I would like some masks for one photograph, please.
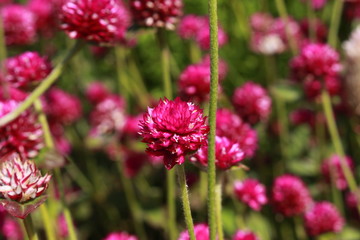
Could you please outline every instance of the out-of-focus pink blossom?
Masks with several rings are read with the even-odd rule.
[[[139,239],[135,236],[129,234],[125,232],[111,232],[113,233],[109,233],[103,240],[137,240]]]
[[[199,223],[194,226],[194,231],[196,240],[209,240],[210,234],[208,225],[204,223]],[[186,230],[182,232],[179,237],[178,240],[190,240],[190,238],[189,234],[187,230]]]
[[[259,239],[254,233],[250,231],[238,230],[234,236],[233,236],[232,240],[259,240]]]
[[[23,240],[24,238],[22,230],[20,224],[14,219],[9,216],[7,217],[6,217],[4,222],[1,226],[1,232],[3,236],[7,239],[12,240]]]
[[[257,211],[261,210],[262,206],[265,205],[268,201],[266,194],[266,190],[264,185],[259,182],[258,180],[249,178],[250,179],[246,179],[243,181],[235,181],[234,186],[234,192],[236,197],[241,201],[248,205],[252,209]]]
[[[324,160],[321,167],[321,171],[327,182],[331,182],[332,171],[333,171],[335,180],[336,186],[338,189],[343,190],[347,188],[348,186],[342,167],[341,168],[340,156],[336,155],[333,155],[328,158]],[[354,166],[354,162],[353,161],[350,157],[346,156],[345,156],[343,160],[345,161],[346,165],[348,165],[349,169],[353,170]]]
[[[86,92],[86,96],[90,101],[91,103],[96,104],[102,101],[108,96],[110,95],[110,93],[106,86],[103,83],[99,82],[93,82],[87,87]]]

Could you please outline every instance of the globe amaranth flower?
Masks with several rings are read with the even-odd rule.
[[[267,120],[271,112],[271,106],[272,102],[266,90],[259,85],[255,83],[251,82],[246,82],[243,86],[236,88],[232,98],[232,102],[234,106],[236,111],[243,120],[251,124],[255,124],[261,121]]]
[[[208,225],[204,223],[199,223],[194,226],[195,239],[198,240],[209,240],[210,234]],[[178,240],[190,240],[190,238],[189,234],[187,230],[186,230],[182,232],[179,237]]]
[[[164,157],[165,168],[170,169],[176,164],[182,164],[185,160],[186,154],[192,153],[201,147],[206,144],[207,135],[209,131],[209,128],[206,124],[206,117],[204,117],[202,109],[190,102],[185,102],[177,98],[173,101],[166,99],[160,101],[157,106],[148,109],[139,125],[140,127],[140,134],[142,137],[144,142],[148,144],[147,152],[151,155]]]
[[[330,183],[331,181],[332,172],[334,173],[335,183],[337,188],[341,190],[345,190],[348,186],[343,170],[341,166],[341,161],[340,156],[336,155],[333,155],[328,158],[324,160],[321,166],[321,171],[326,180],[326,181]],[[348,166],[350,170],[354,170],[354,164],[353,160],[349,157],[345,156],[343,160],[344,160],[346,165]]]
[[[36,157],[39,151],[43,146],[43,132],[41,126],[37,121],[37,115],[34,114],[31,109],[23,112],[19,117],[5,125],[0,127],[0,157],[1,157],[12,152],[18,152],[22,157],[31,158]],[[4,101],[0,101],[0,118],[4,116],[12,111],[18,107],[19,102],[12,100],[8,100]]]
[[[283,175],[276,178],[272,190],[272,203],[276,212],[280,213],[285,216],[290,216],[299,215],[305,212],[307,208],[308,208],[312,201],[309,191],[302,180],[296,176],[288,175]]]
[[[238,230],[233,237],[232,240],[259,240],[259,239],[254,233],[250,231]]]
[[[182,15],[182,10],[183,4],[182,0],[130,0],[130,5],[133,17],[135,22],[136,22],[140,25],[148,27],[163,28],[170,30],[174,30],[179,17]]]
[[[102,43],[114,43],[124,37],[126,29],[129,25],[130,19],[129,14],[123,3],[118,0],[99,0],[95,1],[91,0],[68,0],[62,7],[60,14],[60,22],[61,20],[60,28],[66,32],[70,38],[77,39],[84,39],[91,42]]]
[[[23,203],[36,198],[43,194],[47,188],[49,182],[51,178],[51,175],[46,174],[42,176],[40,171],[38,170],[33,161],[26,159],[21,159],[19,155],[15,154],[4,160],[0,163],[0,192],[3,198]]]
[[[43,80],[49,74],[52,69],[51,64],[46,57],[42,57],[36,52],[26,52],[21,54],[14,57],[8,58],[5,63],[6,71],[5,79],[12,87],[21,89],[28,90],[36,84]]]
[[[239,144],[240,149],[245,152],[245,158],[249,158],[253,157],[257,148],[258,144],[258,140],[256,131],[252,129],[250,125],[244,122],[240,117],[233,113],[229,110],[225,109],[218,109],[217,113],[216,128],[216,135],[220,137],[227,137],[232,140]]]
[[[215,163],[217,168],[221,170],[226,170],[230,168],[239,164],[245,157],[245,153],[240,147],[238,143],[226,137],[222,137],[216,136],[215,141]],[[199,163],[204,166],[207,166],[208,160],[208,147],[205,145],[198,150],[191,158],[191,161],[195,163]]]
[[[113,233],[109,233],[103,240],[137,240],[139,239],[135,236],[129,234],[125,232],[111,232]]]
[[[234,192],[236,197],[242,202],[248,205],[252,209],[257,211],[261,210],[262,206],[266,204],[268,201],[266,194],[266,190],[265,186],[258,181],[259,180],[249,178],[242,181],[235,181],[234,184]]]
[[[304,224],[308,234],[311,236],[315,236],[319,235],[323,233],[332,232],[340,232],[344,225],[344,220],[336,208],[333,204],[329,202],[324,201],[322,202],[315,203],[311,209],[305,213],[304,218]]]
[[[6,45],[25,45],[30,44],[34,42],[36,37],[36,27],[35,22],[36,20],[34,14],[27,8],[21,5],[15,4],[9,4],[9,5],[2,7],[0,11],[0,16],[1,16],[4,29],[4,33]]]
[[[312,43],[304,46],[301,50],[299,55],[293,58],[290,64],[292,78],[296,81],[302,83],[304,86],[305,92],[309,99],[314,99],[319,95],[323,89],[326,89],[330,95],[336,95],[340,93],[341,87],[339,76],[339,74],[341,67],[339,60],[339,54],[328,45],[317,43]]]

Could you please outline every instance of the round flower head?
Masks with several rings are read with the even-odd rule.
[[[237,113],[239,114],[242,119],[251,124],[255,124],[262,120],[266,120],[269,116],[271,112],[271,99],[267,93],[267,91],[259,85],[252,82],[246,82],[243,86],[236,88],[232,100],[232,102],[235,108]]]
[[[110,93],[109,91],[103,83],[99,82],[93,82],[87,87],[86,92],[86,96],[90,101],[91,103],[96,104],[100,102],[110,95]]]
[[[9,216],[10,217],[6,217],[4,223],[2,223],[1,228],[0,230],[2,235],[5,239],[18,240],[23,240],[24,238],[21,226],[18,221],[17,221]]]
[[[46,189],[51,178],[51,175],[45,174],[43,177],[40,172],[36,167],[34,162],[26,159],[21,159],[18,154],[14,154],[6,159],[0,164],[0,192],[3,198],[10,200],[16,201],[22,203],[36,198],[43,194]]]
[[[178,31],[179,36],[184,39],[195,39],[197,35],[197,34],[201,28],[206,22],[206,18],[202,16],[193,15],[189,14],[191,15],[187,15],[182,18],[179,24]]]
[[[255,179],[250,179],[250,178],[243,181],[235,181],[234,186],[234,192],[236,197],[241,201],[248,205],[252,209],[257,211],[261,210],[262,206],[266,204],[268,200],[266,196],[266,191],[265,186]]]
[[[130,0],[130,4],[133,17],[136,22],[140,25],[148,27],[165,28],[169,30],[174,30],[179,17],[182,15],[182,7],[183,5],[182,0]]]
[[[344,224],[344,220],[336,208],[331,202],[323,202],[315,203],[311,209],[305,213],[304,217],[304,221],[305,227],[307,231],[310,236],[316,236],[328,232],[340,232],[342,229]]]
[[[276,178],[272,190],[272,203],[276,211],[286,216],[291,216],[298,215],[304,213],[309,205],[312,201],[310,194],[307,188],[301,179],[295,176],[287,175],[283,175]]]
[[[226,109],[220,109],[217,111],[216,130],[216,135],[222,137],[224,136],[238,143],[241,150],[244,151],[246,159],[253,157],[257,148],[258,140],[256,131],[251,128],[248,124],[242,121],[240,117],[230,111]]]
[[[44,79],[50,72],[52,68],[51,64],[45,57],[41,57],[37,52],[26,52],[22,54],[14,57],[12,57],[7,59],[5,63],[6,71],[5,81],[7,81],[12,87],[16,88],[20,88],[26,90],[31,88],[34,84],[38,83]]]
[[[222,137],[216,136],[215,156],[215,163],[217,168],[221,170],[226,170],[230,168],[239,164],[243,160],[245,156],[244,152],[240,149],[239,144],[231,140],[226,137]],[[195,155],[191,157],[191,161],[195,163],[199,163],[204,166],[207,166],[208,160],[208,147],[205,145],[198,150]]]
[[[68,0],[62,7],[60,14],[60,19],[61,23],[60,28],[66,32],[70,38],[77,39],[84,39],[88,41],[99,43],[113,43],[123,38],[130,21],[128,12],[120,1],[116,0]]]
[[[203,223],[199,223],[194,226],[195,239],[198,240],[209,240],[210,234],[208,225]],[[190,238],[189,234],[187,230],[186,230],[182,232],[179,237],[178,240],[190,240]]]
[[[143,138],[143,142],[148,144],[147,152],[151,155],[164,157],[164,164],[167,169],[171,169],[176,164],[182,164],[185,160],[185,155],[193,152],[197,150],[201,147],[206,144],[206,140],[209,128],[206,124],[206,117],[203,116],[203,111],[197,106],[190,102],[185,102],[177,98],[173,101],[166,99],[160,101],[156,107],[152,108],[148,108],[148,112],[144,114],[143,120],[139,123],[140,129],[140,134]]]
[[[103,240],[137,240],[139,239],[135,236],[129,234],[125,232],[111,232],[113,233],[109,233]]]
[[[344,190],[348,187],[347,182],[341,166],[340,159],[341,158],[337,155],[333,155],[326,159],[324,160],[321,167],[321,171],[327,182],[331,182],[331,172],[333,168],[334,170],[336,187],[341,190]],[[353,160],[349,157],[345,156],[344,160],[350,169],[353,170],[354,166]]]
[[[43,146],[43,140],[42,136],[43,134],[41,126],[37,122],[37,116],[30,110],[25,111],[17,118],[4,126],[0,126],[0,157],[1,157],[12,152],[18,152],[22,157],[31,158],[36,157],[39,151]],[[0,101],[0,118],[4,116],[14,110],[20,103],[14,100],[8,100],[6,101]]]
[[[1,8],[0,12],[0,16],[2,19],[4,30],[5,40],[7,45],[24,45],[33,43],[35,41],[36,33],[35,16],[30,10],[23,6],[15,4],[11,4]]]
[[[232,240],[259,240],[259,239],[253,232],[249,231],[239,230],[239,232],[238,230],[234,236],[233,236]]]

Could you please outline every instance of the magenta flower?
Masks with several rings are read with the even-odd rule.
[[[69,235],[69,233],[65,217],[62,213],[61,215],[58,216],[57,220],[57,224],[59,236],[63,238],[67,238]]]
[[[255,179],[248,178],[243,181],[235,181],[234,184],[234,192],[236,197],[242,202],[248,205],[252,209],[257,211],[261,210],[262,206],[266,204],[268,201],[266,194],[266,190],[265,186]]]
[[[283,175],[276,178],[272,190],[272,203],[276,212],[278,212],[288,217],[304,213],[311,203],[312,201],[309,191],[303,181],[299,178],[295,176],[289,175]]]
[[[129,25],[130,19],[129,14],[123,3],[117,0],[99,0],[95,1],[89,0],[68,0],[62,7],[60,14],[60,19],[61,23],[60,28],[66,32],[70,38],[77,39],[84,39],[91,42],[102,43],[113,43],[124,37],[126,29]]]
[[[130,5],[133,17],[136,22],[140,25],[148,27],[163,28],[170,30],[174,30],[179,17],[182,15],[182,10],[183,4],[182,0],[167,0],[169,1],[161,0],[131,0]]]
[[[39,151],[43,146],[43,132],[41,126],[37,122],[37,117],[30,109],[24,112],[17,118],[4,126],[0,127],[0,157],[10,153],[15,152],[19,153],[23,157],[28,158],[32,158],[36,157]],[[0,101],[0,118],[4,116],[14,110],[19,104],[19,102],[12,100],[5,101]]]
[[[196,240],[209,240],[209,234],[210,234],[208,225],[204,223],[199,223],[194,226],[194,231]],[[179,237],[178,240],[190,240],[190,238],[189,234],[187,230],[186,230],[182,232]]]
[[[307,124],[308,125],[311,127],[315,127],[316,121],[316,113],[312,110],[304,108],[299,108],[301,109],[297,109],[290,113],[290,121],[295,125]]]
[[[110,95],[110,93],[109,91],[103,83],[99,82],[93,82],[87,87],[86,92],[86,96],[89,100],[91,103],[96,104],[102,101],[108,96]]]
[[[0,15],[2,19],[4,30],[5,40],[7,45],[23,45],[30,44],[34,42],[36,37],[36,27],[35,22],[36,20],[34,14],[27,8],[21,5],[13,4],[5,6],[0,10]]]
[[[226,170],[230,168],[239,164],[245,157],[244,151],[240,148],[239,144],[234,141],[229,139],[226,137],[222,137],[216,136],[215,154],[215,163],[217,168],[221,170]],[[204,166],[207,166],[208,160],[208,147],[205,145],[198,150],[195,155],[191,156],[191,161],[195,163],[199,163]]]
[[[216,131],[216,135],[222,137],[224,136],[238,143],[241,150],[244,151],[246,158],[250,158],[254,156],[258,144],[258,140],[256,131],[252,129],[250,125],[242,121],[240,117],[233,113],[229,110],[225,109],[219,109],[217,112]]]
[[[197,33],[196,37],[196,41],[202,50],[209,50],[210,48],[210,32],[209,23],[207,20],[205,24],[201,27]],[[227,35],[221,26],[219,24],[218,29],[218,43],[219,47],[221,47],[227,43],[228,39]]]
[[[7,59],[5,63],[6,71],[5,81],[7,81],[12,87],[16,88],[20,88],[26,90],[30,89],[36,84],[43,80],[50,72],[52,68],[51,64],[46,57],[42,57],[36,52],[26,52],[24,53]]]
[[[137,175],[138,173],[142,168],[149,160],[148,157],[149,159],[148,155],[142,152],[141,153],[132,151],[130,150],[125,150],[124,153],[124,160],[125,174],[128,175],[126,176],[131,178]]]
[[[194,15],[189,14],[191,15],[185,15],[181,20],[178,27],[178,33],[181,38],[186,39],[196,39],[196,37],[199,31],[206,23],[207,22],[206,17]]]
[[[311,5],[313,9],[318,10],[324,7],[327,2],[327,0],[302,0],[302,3],[303,1],[306,5],[307,3],[305,2],[310,1],[311,3]]]
[[[140,131],[139,124],[139,120],[140,122],[143,118],[143,115],[141,114],[134,116],[129,116],[127,117],[123,132],[124,137],[127,137],[135,139],[139,137],[140,137],[139,132]]]
[[[8,217],[6,217],[4,221],[1,225],[1,229],[0,230],[2,234],[5,239],[18,240],[23,240],[24,238],[21,226],[18,221],[17,221],[8,215]]]
[[[259,240],[259,239],[253,232],[249,231],[239,230],[239,232],[238,230],[234,236],[233,236],[232,240]]]
[[[109,233],[103,240],[137,240],[139,239],[135,236],[129,234],[125,232],[111,232],[113,233]]]
[[[232,98],[232,102],[234,106],[236,111],[242,119],[251,124],[255,124],[259,122],[259,121],[263,121],[267,120],[271,112],[271,106],[272,102],[266,90],[259,85],[255,83],[251,82],[246,82],[243,86],[236,88]]]
[[[341,190],[345,190],[348,186],[345,176],[342,169],[340,161],[340,157],[337,155],[333,155],[328,158],[324,160],[321,167],[321,171],[327,182],[331,183],[331,175],[332,167],[334,170],[336,187]],[[349,157],[345,155],[344,161],[345,159],[345,162],[352,171],[354,168],[354,164],[353,160]]]
[[[318,42],[322,42],[325,43],[327,39],[328,32],[328,28],[326,24],[319,19],[314,19],[315,36],[315,40]],[[305,19],[300,22],[300,25],[303,36],[309,36],[310,34],[310,24],[308,20],[309,19]],[[308,45],[311,41],[309,39],[305,40],[304,38],[304,43]]]
[[[304,221],[305,227],[307,231],[310,236],[316,236],[328,232],[340,232],[344,225],[344,220],[336,208],[333,204],[329,202],[324,201],[320,202],[314,204],[314,205],[310,210],[305,213],[304,217]]]
[[[148,108],[148,112],[144,114],[143,120],[139,123],[140,129],[140,134],[143,138],[143,142],[147,143],[148,146],[147,151],[148,154],[156,156],[163,156],[165,167],[169,170],[176,164],[182,164],[185,160],[185,156],[197,150],[201,147],[206,144],[207,135],[209,131],[209,128],[206,124],[206,117],[203,116],[203,111],[197,106],[190,102],[185,102],[177,98],[172,101],[165,98],[158,103],[158,105],[153,108]]]

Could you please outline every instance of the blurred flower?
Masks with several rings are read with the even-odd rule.
[[[250,231],[238,230],[233,237],[232,240],[259,240],[259,239],[254,233]]]
[[[17,118],[4,126],[0,127],[0,157],[1,157],[12,152],[18,152],[22,157],[31,158],[36,157],[39,151],[43,146],[43,137],[42,139],[43,132],[41,126],[37,122],[37,117],[31,109],[25,111]],[[5,101],[0,101],[0,118],[4,116],[12,111],[18,107],[19,102],[12,100]]]
[[[251,124],[255,124],[261,121],[267,120],[271,112],[271,106],[272,102],[266,90],[259,85],[250,81],[241,86],[235,89],[232,99],[233,104],[237,113],[239,114],[242,119]]]
[[[53,140],[54,140],[56,149],[63,155],[67,155],[70,154],[72,148],[71,144],[65,135],[65,131],[64,126],[60,123],[53,120],[50,120],[49,122],[51,134],[52,134]]]
[[[14,240],[23,240],[24,238],[22,230],[20,224],[14,219],[8,215],[8,217],[6,217],[4,222],[1,226],[1,233],[5,239]]]
[[[62,213],[61,215],[58,216],[57,221],[58,233],[61,238],[67,238],[69,235],[68,229],[65,217]]]
[[[111,232],[113,233],[109,233],[103,240],[137,240],[139,239],[135,236],[129,234],[125,232]]]
[[[310,1],[310,3],[313,9],[318,10],[324,7],[327,2],[327,0],[302,0],[302,2],[305,2],[307,4],[306,2],[309,1]]]
[[[5,5],[9,4],[13,2],[13,0],[0,0],[0,7],[4,5]]]
[[[240,148],[239,144],[231,140],[226,137],[222,137],[216,136],[215,143],[215,163],[217,168],[221,170],[226,170],[230,168],[239,164],[245,157],[244,151]],[[208,147],[205,145],[198,150],[195,155],[191,156],[191,161],[195,163],[199,163],[204,166],[207,166],[208,160]]]
[[[333,155],[328,158],[324,160],[321,166],[321,171],[327,182],[331,182],[331,172],[334,171],[334,175],[336,186],[338,189],[343,190],[347,188],[348,187],[346,179],[340,163],[340,157],[337,155]],[[354,167],[354,163],[353,161],[350,157],[346,156],[345,157],[345,161],[348,166],[352,171]]]
[[[210,28],[209,23],[210,22],[206,21],[206,24],[199,29],[196,36],[196,41],[202,50],[209,50],[210,48]],[[219,24],[218,29],[218,43],[219,47],[221,47],[227,43],[228,39],[227,35],[221,26]]]
[[[90,101],[91,103],[96,104],[102,101],[108,96],[110,95],[110,93],[109,91],[103,83],[99,82],[92,82],[86,89],[86,96]]]
[[[197,150],[201,147],[206,144],[206,140],[209,128],[206,124],[206,117],[204,117],[202,109],[190,102],[185,102],[177,98],[173,101],[166,99],[160,101],[156,107],[152,108],[148,108],[148,112],[144,114],[143,120],[139,123],[140,129],[140,134],[143,138],[143,142],[147,143],[148,146],[147,151],[150,155],[159,156],[163,156],[165,167],[169,170],[176,164],[182,164],[185,160],[185,155],[193,152]]]
[[[137,174],[142,168],[149,160],[147,159],[149,158],[146,153],[140,152],[142,153],[132,151],[130,150],[125,150],[124,153],[125,156],[124,157],[125,165],[124,163],[125,169],[125,173],[129,178],[136,176]]]
[[[275,211],[280,213],[288,217],[304,213],[309,206],[312,201],[309,191],[301,179],[295,176],[289,175],[283,175],[276,178],[272,190],[272,203],[275,209]]]
[[[250,125],[242,121],[240,117],[233,113],[229,110],[225,109],[218,109],[217,113],[216,128],[216,135],[222,137],[224,136],[238,143],[241,150],[244,151],[246,158],[250,158],[254,156],[256,150],[258,145],[258,140],[256,131],[252,129]]]
[[[182,15],[182,10],[183,4],[182,0],[169,0],[165,1],[161,0],[162,1],[156,0],[130,0],[130,5],[133,17],[136,22],[141,25],[148,27],[165,28],[169,30],[174,30],[179,17]]]
[[[180,21],[178,28],[178,33],[181,38],[186,39],[196,39],[196,37],[199,31],[206,22],[206,17],[189,14],[190,15],[185,15]]]
[[[5,6],[0,9],[0,15],[2,18],[2,22],[3,22],[6,45],[24,45],[33,43],[35,41],[36,35],[35,15],[27,8],[21,5],[15,4],[10,4]]]
[[[15,154],[0,164],[0,192],[4,198],[22,203],[36,198],[43,194],[46,189],[51,178],[51,175],[46,174],[42,176],[40,171],[36,167],[34,162],[26,159],[21,159],[19,155]]]
[[[360,18],[360,2],[356,0],[345,0],[344,7],[344,14],[348,20],[355,20],[359,18]]]
[[[210,234],[208,225],[204,223],[199,223],[194,226],[194,231],[196,240],[209,240]],[[178,240],[190,240],[190,238],[189,234],[187,230],[181,232],[179,237]]]
[[[141,114],[139,114],[135,116],[128,116],[126,120],[123,132],[124,137],[128,137],[133,138],[135,139],[140,137],[139,133],[140,129],[139,126],[139,122],[143,119],[143,115]]]
[[[28,90],[36,84],[43,80],[50,73],[52,68],[51,64],[46,57],[42,57],[36,52],[26,52],[21,54],[14,57],[8,58],[5,63],[6,72],[5,79],[12,87],[16,88],[20,88],[26,90]]]
[[[223,81],[226,77],[228,72],[228,66],[226,62],[222,59],[219,59],[218,65],[219,77],[219,81]],[[211,63],[210,62],[210,55],[208,54],[206,54],[203,58],[201,62],[201,64],[206,65],[210,68]]]
[[[130,22],[130,17],[128,12],[123,3],[117,0],[99,0],[95,1],[89,0],[68,0],[62,7],[60,14],[60,19],[61,23],[60,28],[66,32],[71,39],[84,39],[91,42],[102,43],[113,43],[124,37],[127,28]]]
[[[303,44],[308,44],[312,41],[308,39],[308,38],[310,35],[310,28],[314,27],[315,35],[315,41],[318,42],[325,43],[327,39],[328,31],[327,25],[320,20],[320,19],[317,18],[312,20],[313,22],[310,23],[308,19],[305,19],[300,22],[301,32],[302,30],[302,35],[307,37],[307,39],[305,39],[303,40]],[[313,26],[312,25],[310,24],[313,24]]]
[[[234,184],[234,192],[236,197],[241,201],[248,205],[252,209],[257,211],[261,210],[263,204],[264,206],[268,201],[266,194],[266,191],[265,186],[255,179],[248,178],[243,181],[235,181]]]
[[[305,227],[307,231],[310,236],[316,236],[328,232],[340,232],[342,229],[344,224],[344,220],[336,208],[332,203],[323,201],[325,202],[319,202],[314,204],[314,206],[310,210],[305,213],[304,217],[304,221]]]
[[[290,117],[290,121],[295,125],[307,124],[308,125],[311,127],[315,127],[316,121],[316,112],[312,110],[304,108],[300,108],[291,112]]]

